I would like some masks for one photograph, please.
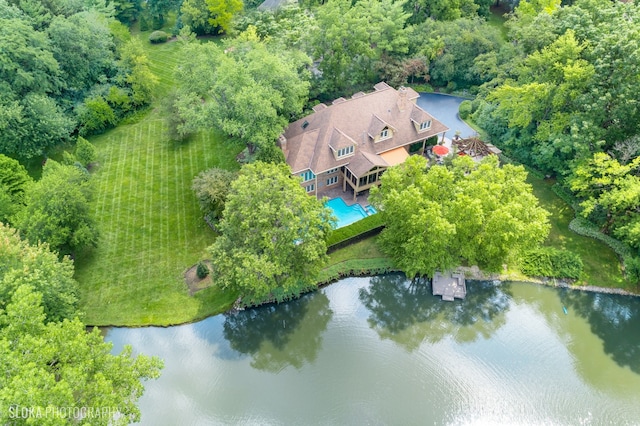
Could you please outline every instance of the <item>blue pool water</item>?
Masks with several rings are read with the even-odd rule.
[[[325,205],[331,209],[333,214],[338,219],[335,225],[335,229],[343,227],[362,219],[377,212],[373,206],[367,206],[366,210],[357,203],[349,207],[342,198],[335,198],[330,200]]]

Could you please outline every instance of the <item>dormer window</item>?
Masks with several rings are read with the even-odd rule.
[[[300,174],[303,180],[303,182],[306,182],[315,178],[315,174],[312,171],[308,170]]]
[[[355,146],[351,145],[350,146],[342,148],[337,150],[337,158],[340,158],[348,156],[354,153],[354,147]]]
[[[390,129],[386,128],[382,130],[380,134],[380,139],[386,139],[391,136],[389,136],[389,130]]]
[[[429,121],[421,122],[419,126],[419,130],[422,131],[429,129],[431,126],[431,120],[427,120]]]

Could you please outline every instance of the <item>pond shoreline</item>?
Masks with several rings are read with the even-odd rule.
[[[540,285],[549,287],[564,288],[570,290],[635,297],[640,297],[640,294],[617,288],[612,288],[592,286],[581,286],[575,285],[566,280],[550,278],[549,277],[537,278],[510,275],[506,274],[490,273],[481,270],[476,266],[471,267],[459,267],[458,270],[464,272],[466,279],[472,281],[497,281],[501,283],[513,281],[535,285]],[[235,305],[224,311],[202,317],[194,318],[188,321],[178,323],[166,324],[119,325],[86,325],[87,330],[96,327],[101,329],[114,328],[146,328],[150,327],[167,328],[196,323],[217,315],[224,314],[228,314],[246,309],[251,309],[272,304],[278,304],[278,302],[272,301],[240,309],[238,309]],[[315,288],[306,292],[301,294],[300,297],[328,286],[342,279],[348,278],[371,277],[381,275],[378,271],[362,271],[350,270],[343,273],[328,281],[319,282]],[[387,269],[384,274],[395,273],[404,273],[399,269]],[[287,303],[297,299],[291,299],[280,303]]]
[[[541,285],[550,287],[563,288],[580,291],[596,293],[611,294],[635,297],[640,297],[640,294],[618,288],[592,286],[588,285],[584,286],[572,284],[569,280],[546,277],[535,278],[531,277],[518,277],[505,274],[489,273],[481,270],[475,266],[473,267],[463,267],[457,268],[464,271],[466,278],[470,280],[487,281],[498,281],[502,282],[509,281],[516,281],[531,284]]]

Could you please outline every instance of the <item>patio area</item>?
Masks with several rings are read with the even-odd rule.
[[[353,197],[353,192],[349,186],[345,192],[342,191],[342,184],[340,184],[330,188],[324,188],[318,192],[318,198],[326,197],[328,199],[341,198],[349,206],[357,203],[364,208],[370,204],[368,201],[369,190],[365,190],[362,194],[357,196],[354,204]]]

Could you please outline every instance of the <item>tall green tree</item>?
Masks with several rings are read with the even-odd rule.
[[[577,166],[568,182],[570,187],[581,200],[581,215],[600,225],[603,231],[613,235],[636,249],[640,249],[640,157],[635,158],[626,164],[622,164],[605,153],[595,153],[593,157]]]
[[[13,216],[24,206],[25,200],[25,193],[32,182],[32,180],[27,171],[18,161],[1,154],[0,155],[0,222],[9,223],[13,222]]]
[[[74,271],[72,262],[67,257],[59,259],[57,255],[51,252],[46,244],[32,245],[21,239],[16,230],[0,223],[0,309],[6,309],[7,305],[18,288],[23,285],[29,286],[41,294],[43,310],[47,321],[59,321],[73,318],[76,314],[78,298],[78,285],[73,277]]]
[[[408,37],[405,25],[409,14],[404,11],[404,1],[385,0],[381,2],[369,0],[362,0],[352,5],[352,2],[345,0],[329,0],[326,4],[318,8],[316,16],[318,29],[309,34],[312,57],[318,61],[318,68],[321,73],[321,91],[333,95],[344,92],[349,88],[356,85],[373,82],[377,78],[373,64],[384,56],[407,53],[408,47]]]
[[[300,113],[308,97],[309,84],[299,75],[304,62],[284,52],[274,51],[258,39],[254,31],[248,31],[242,38],[231,40],[224,51],[210,44],[201,45],[192,43],[185,48],[186,61],[178,70],[178,77],[182,84],[178,98],[173,105],[183,120],[182,129],[187,130],[213,124],[229,135],[238,139],[253,149],[260,146],[273,145],[288,123]]]
[[[71,92],[71,96],[83,93],[100,81],[106,81],[108,77],[116,74],[115,47],[106,18],[95,11],[78,13],[67,18],[60,16],[53,19],[47,30],[48,37],[51,42],[51,50],[64,76],[65,90]]]
[[[32,180],[24,166],[23,166],[16,160],[1,154],[0,155],[0,187],[4,187],[15,203],[24,203],[24,199],[25,193],[32,181]]]
[[[200,173],[194,178],[192,187],[199,202],[201,209],[206,217],[211,217],[217,219],[221,217],[232,183],[236,177],[236,173],[226,170],[218,168],[211,168]]]
[[[26,285],[21,285],[14,293],[5,311],[0,314],[0,364],[4,373],[0,379],[0,421],[4,424],[16,424],[16,413],[11,411],[10,407],[31,407],[35,416],[23,420],[25,424],[62,424],[87,423],[94,425],[126,425],[140,420],[140,412],[136,404],[145,389],[141,381],[159,377],[162,362],[158,358],[141,355],[133,357],[129,345],[118,355],[111,354],[112,344],[104,342],[100,332],[96,327],[89,333],[78,319],[47,323],[43,309],[41,295]],[[85,407],[84,417],[74,417],[73,411],[69,412],[68,407]],[[104,408],[106,412],[89,411]],[[64,413],[70,413],[70,417],[63,417]]]
[[[63,254],[73,253],[79,249],[97,244],[97,230],[90,205],[94,192],[94,186],[86,170],[71,166],[61,165],[50,159],[44,168],[42,178],[31,186],[26,195],[26,206],[19,214],[16,220],[16,226],[25,238],[33,244],[40,242],[46,242],[55,250]]]
[[[127,72],[126,81],[130,86],[133,92],[132,99],[134,105],[139,106],[147,104],[151,102],[154,90],[158,83],[158,77],[150,70],[150,62],[139,39],[135,38],[127,42],[123,47],[121,53],[121,63]]]
[[[231,26],[233,16],[242,10],[243,6],[242,0],[206,0],[208,10],[210,14],[209,23],[220,30],[217,31],[220,33],[228,32]]]
[[[5,33],[0,40],[0,51],[4,53],[0,64],[0,83],[3,93],[10,92],[20,97],[32,92],[40,94],[49,93],[57,93],[64,84],[63,79],[59,65],[52,53],[49,39],[45,33],[34,30],[27,22],[20,19],[8,19],[0,18],[0,25]]]
[[[463,260],[489,270],[499,270],[502,264],[514,259],[525,250],[530,249],[544,240],[549,232],[548,213],[539,207],[530,187],[526,182],[526,173],[523,168],[510,165],[499,167],[497,158],[493,156],[488,157],[478,164],[466,156],[454,160],[452,168],[436,166],[426,169],[426,159],[415,155],[401,165],[390,169],[383,175],[381,187],[372,189],[371,200],[380,210],[386,225],[379,239],[381,247],[410,278],[425,274],[431,277],[436,270],[446,270],[459,265]]]
[[[238,177],[231,185],[231,189],[219,227],[221,234],[209,249],[212,259],[215,281],[226,288],[232,288],[240,292],[245,304],[257,303],[271,299],[280,301],[314,285],[315,278],[326,256],[326,236],[331,228],[329,210],[314,197],[309,197],[301,186],[298,178],[291,175],[288,165],[257,162],[243,166]]]

